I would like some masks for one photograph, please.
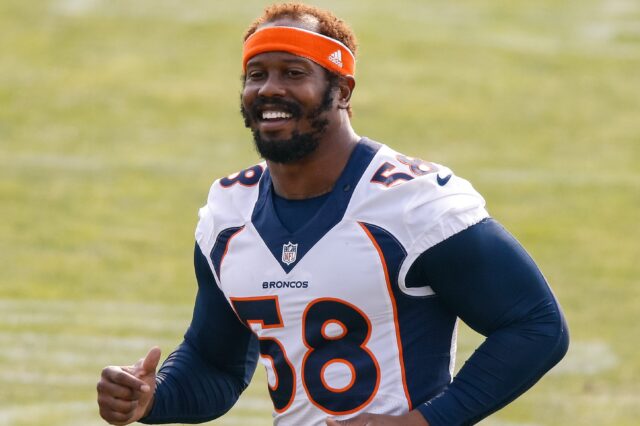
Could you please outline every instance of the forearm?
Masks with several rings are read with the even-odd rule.
[[[140,422],[150,424],[173,423],[200,423],[219,417],[228,411],[236,401],[246,385],[241,374],[233,374],[224,371],[204,361],[194,349],[184,341],[167,359],[159,371],[156,378],[157,386],[151,411]]]
[[[560,311],[547,307],[540,312],[541,317],[533,321],[498,330],[491,334],[469,359],[461,369],[452,382],[442,393],[418,408],[431,426],[448,425],[473,424],[492,413],[500,409],[526,391],[563,357],[567,350],[568,340],[566,325]]]

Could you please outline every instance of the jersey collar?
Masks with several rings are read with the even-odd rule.
[[[342,220],[353,193],[364,172],[379,149],[381,145],[367,138],[362,138],[355,147],[342,173],[326,201],[313,217],[304,225],[294,232],[290,232],[281,222],[275,210],[273,199],[274,194],[271,176],[268,167],[262,177],[259,186],[259,195],[252,214],[252,223],[262,239],[282,268],[287,274],[291,271],[311,248]]]

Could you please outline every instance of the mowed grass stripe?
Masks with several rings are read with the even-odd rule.
[[[8,426],[46,426],[56,424],[71,426],[105,426],[105,422],[101,420],[97,414],[96,404],[95,401],[74,401],[72,402],[46,402],[27,404],[19,404],[9,407],[0,406],[0,424]]]

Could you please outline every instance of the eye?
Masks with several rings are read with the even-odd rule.
[[[303,70],[295,68],[291,68],[286,70],[286,74],[288,77],[296,79],[304,77],[306,74]]]
[[[263,78],[266,74],[264,71],[260,70],[251,70],[247,72],[246,76],[246,80],[259,80]]]

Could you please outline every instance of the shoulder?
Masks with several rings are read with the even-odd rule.
[[[442,208],[446,206],[454,208],[470,203],[484,206],[484,199],[467,180],[457,175],[449,168],[443,165],[400,153],[382,144],[366,170],[358,186],[356,196],[361,202],[368,200],[383,203],[393,203],[394,207],[401,207],[405,211],[435,207]]]
[[[382,222],[380,225],[395,229],[394,235],[402,236],[403,244],[411,251],[415,250],[422,251],[489,216],[485,208],[485,200],[466,179],[458,176],[449,168],[443,165],[403,154],[383,145],[378,151],[362,178],[354,195],[354,209],[358,210],[358,215]]]
[[[383,145],[379,149],[359,183],[354,195],[351,211],[352,217],[356,220],[379,226],[389,232],[403,248],[405,257],[399,272],[398,283],[402,291],[409,295],[426,296],[434,294],[428,286],[408,289],[404,283],[404,278],[416,258],[428,249],[489,217],[484,199],[467,180],[455,174],[452,169],[440,164],[405,155]]]
[[[199,220],[196,230],[196,240],[203,250],[213,245],[218,234],[225,229],[242,226],[251,219],[253,208],[258,197],[260,182],[266,172],[266,163],[262,162],[214,181],[210,188],[206,203],[198,212]]]

